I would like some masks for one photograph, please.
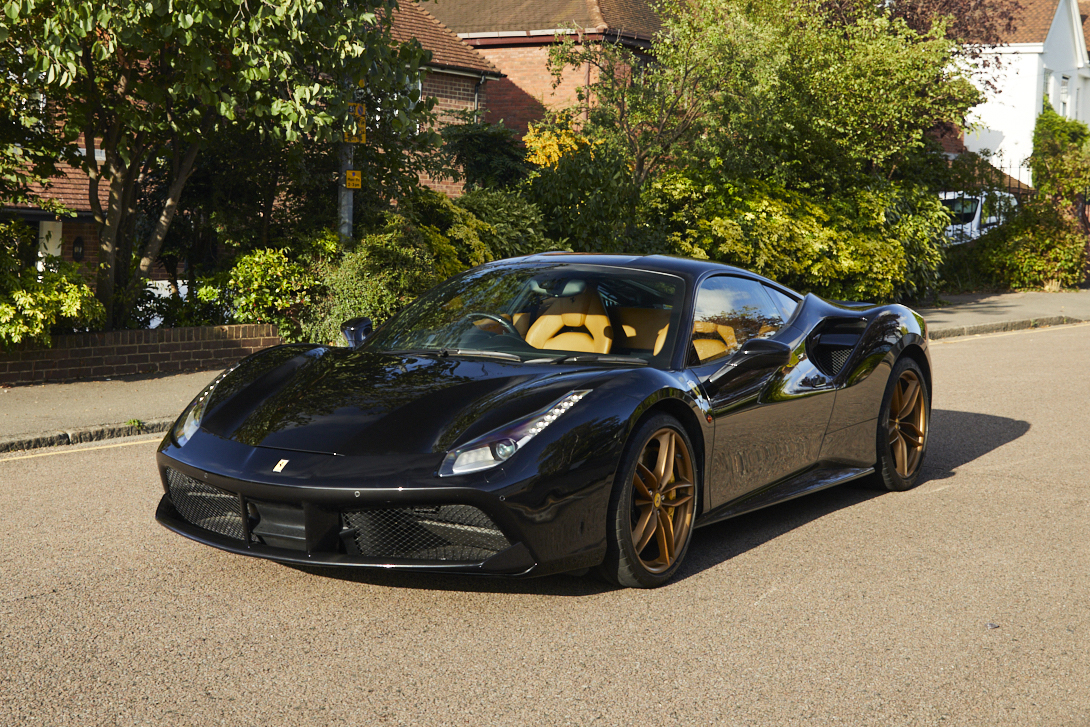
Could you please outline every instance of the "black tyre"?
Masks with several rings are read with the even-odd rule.
[[[899,360],[894,367],[884,396],[879,415],[877,437],[876,484],[891,491],[911,490],[918,482],[927,448],[931,407],[930,395],[924,375],[915,360],[905,357]]]
[[[627,443],[612,491],[607,523],[608,548],[606,557],[599,570],[605,579],[617,585],[648,588],[663,585],[674,575],[688,550],[697,511],[699,477],[691,442],[685,430],[677,420],[667,414],[656,414],[640,424]]]

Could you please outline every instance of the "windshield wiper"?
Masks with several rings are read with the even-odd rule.
[[[581,363],[585,362],[600,363],[613,363],[626,364],[647,365],[648,361],[639,357],[633,356],[602,354],[576,354],[562,357],[554,360],[554,363]]]
[[[439,355],[444,357],[455,356],[471,356],[488,357],[522,362],[522,358],[516,354],[494,351],[481,350],[459,349],[444,348],[439,351]]]

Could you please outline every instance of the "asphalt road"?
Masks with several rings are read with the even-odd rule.
[[[657,591],[612,590],[588,577],[511,581],[305,571],[219,552],[170,534],[151,518],[161,492],[153,465],[154,438],[0,458],[0,725],[618,724],[837,725],[1090,725],[1090,498],[1086,483],[1090,325],[943,341],[933,347],[936,387],[930,451],[924,482],[912,492],[879,494],[845,486],[699,531],[679,578]]]

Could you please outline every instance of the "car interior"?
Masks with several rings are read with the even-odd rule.
[[[556,350],[604,354],[643,354],[658,355],[662,350],[669,332],[672,308],[663,307],[642,307],[639,303],[650,306],[663,304],[646,294],[642,301],[631,291],[617,290],[617,281],[609,281],[614,287],[609,290],[595,281],[577,278],[567,280],[549,290],[538,281],[529,281],[528,290],[533,294],[519,312],[499,314],[510,323],[528,345],[540,350]],[[496,334],[508,333],[500,323],[486,318],[475,321],[477,328]]]
[[[524,342],[536,349],[579,352],[584,353],[657,356],[663,349],[670,329],[671,307],[652,307],[663,304],[652,297],[639,300],[629,291],[617,291],[617,281],[601,281],[574,278],[560,281],[529,281],[527,289],[531,296],[517,304],[522,309],[515,313],[502,313],[498,316],[511,323]],[[769,325],[770,320],[737,311],[730,320],[699,320],[694,323],[689,359],[691,365],[703,364],[733,353],[748,339],[773,335],[780,325]],[[490,318],[481,318],[474,322],[478,329],[497,335],[512,332],[509,328]]]

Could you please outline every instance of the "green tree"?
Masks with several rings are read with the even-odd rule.
[[[958,42],[947,34],[945,17],[930,15],[926,29],[915,29],[895,13],[898,4],[824,0],[769,0],[760,4],[738,0],[668,0],[663,5],[663,28],[650,49],[639,53],[614,44],[566,42],[552,52],[554,72],[589,63],[594,72],[569,118],[586,120],[578,129],[588,145],[568,145],[551,170],[532,177],[535,199],[552,227],[581,231],[590,227],[576,213],[597,203],[604,183],[573,163],[580,158],[604,157],[598,150],[619,151],[639,198],[638,213],[617,216],[624,229],[572,243],[582,249],[661,247],[746,265],[798,286],[831,294],[888,299],[921,295],[935,284],[941,238],[947,219],[927,182],[938,178],[942,159],[926,133],[939,124],[960,124],[979,96],[962,65]],[[556,173],[569,167],[580,171],[563,176]]]
[[[516,137],[514,131],[505,127],[502,121],[494,124],[481,120],[477,112],[470,111],[455,116],[457,123],[448,124],[442,128],[443,150],[450,173],[457,179],[463,179],[467,189],[503,187],[511,186],[525,178],[530,170],[525,158],[525,150]]]
[[[577,102],[569,118],[587,118],[584,133],[592,139],[607,138],[626,153],[634,184],[642,188],[663,165],[678,161],[707,131],[706,122],[727,108],[738,114],[753,101],[753,90],[765,85],[775,53],[769,29],[755,23],[731,4],[712,0],[665,0],[657,6],[663,22],[652,48],[642,52],[614,42],[585,42],[570,35],[550,50],[549,65],[557,86],[568,68],[589,68],[593,82],[576,90]]]
[[[99,227],[101,243],[96,294],[107,306],[108,325],[113,322],[115,286],[125,262],[118,253],[127,246],[139,251],[130,291],[146,278],[163,245],[202,146],[212,134],[229,127],[260,128],[289,142],[307,135],[322,139],[337,139],[358,79],[367,82],[362,92],[369,105],[403,135],[412,135],[429,116],[429,104],[421,102],[417,88],[425,53],[416,41],[399,45],[391,42],[388,9],[394,0],[346,0],[332,9],[317,0],[279,0],[257,4],[195,0],[180,6],[169,0],[130,3],[118,0],[6,0],[0,20],[0,54],[15,97],[10,102],[21,114],[31,114],[39,103],[56,112],[51,131],[64,141],[67,158],[77,158],[90,180],[89,200]],[[140,183],[160,164],[165,192],[139,245],[124,240],[135,233],[136,199]],[[104,186],[109,194],[106,206],[99,203],[99,192]],[[99,162],[95,150],[105,152],[105,161]]]

